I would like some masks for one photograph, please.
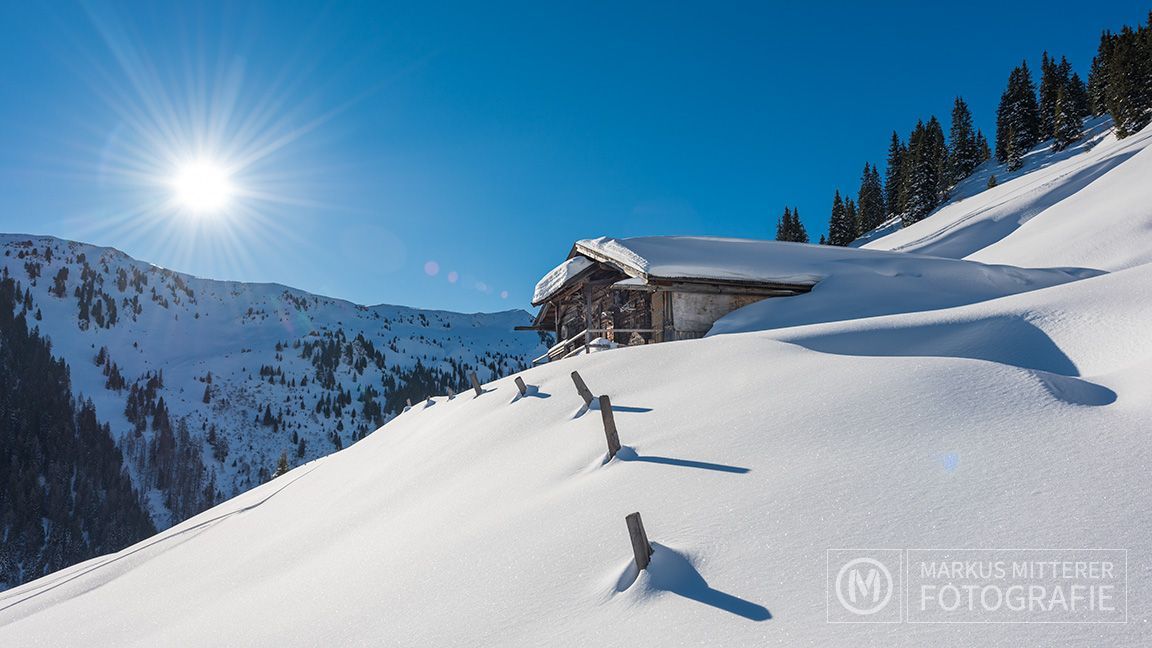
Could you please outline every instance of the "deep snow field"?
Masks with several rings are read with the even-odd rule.
[[[510,377],[487,384],[485,392],[421,402],[354,446],[299,468],[122,552],[85,563],[0,594],[0,646],[323,645],[470,646],[1148,646],[1152,640],[1152,264],[1152,127],[1120,142],[1099,127],[1073,154],[1034,153],[1027,172],[951,203],[922,222],[867,245],[1031,268],[1087,268],[1104,274],[947,309],[932,301],[891,315],[860,316],[851,291],[821,284],[809,294],[760,302],[727,316],[706,339],[608,351],[541,366],[520,374],[530,387],[522,398]],[[848,548],[1127,548],[1128,621],[1114,624],[828,624],[827,549]],[[611,395],[624,452],[607,463],[600,413],[585,411],[568,375],[578,369],[594,393]],[[639,510],[656,549],[651,569],[636,575],[623,517]],[[825,313],[824,322],[792,326],[793,312]]]

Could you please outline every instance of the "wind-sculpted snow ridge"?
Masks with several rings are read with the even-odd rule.
[[[1029,269],[926,256],[908,253],[829,264],[825,267],[826,277],[808,293],[785,298],[766,299],[734,311],[716,322],[708,335],[765,330],[794,326],[948,308],[1044,288],[1097,275],[1099,271],[1080,269]]]

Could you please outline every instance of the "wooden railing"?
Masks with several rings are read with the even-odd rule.
[[[615,333],[654,333],[657,329],[621,328],[612,329],[586,329],[552,347],[544,354],[534,359],[531,363],[534,365],[566,358],[582,353],[588,353],[594,348],[608,348],[607,346],[595,345],[591,343],[593,334],[598,334],[610,332]]]

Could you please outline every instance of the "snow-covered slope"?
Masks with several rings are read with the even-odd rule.
[[[310,463],[128,549],[0,594],[0,644],[40,646],[268,645],[527,646],[552,645],[900,646],[1147,646],[1152,625],[1152,508],[1152,440],[1147,429],[1152,416],[1152,265],[1143,263],[1152,213],[1121,207],[1138,205],[1150,189],[1136,170],[1146,163],[1146,133],[1117,142],[1107,134],[1092,148],[958,202],[903,233],[940,244],[982,241],[958,257],[996,249],[998,264],[1096,268],[1115,271],[966,305],[942,309],[924,293],[921,311],[777,328],[814,302],[782,297],[771,312],[751,307],[731,314],[747,332],[593,354],[523,371],[529,394],[521,397],[510,378],[491,382],[481,396],[439,397],[420,403],[350,448]],[[833,624],[828,622],[828,549],[843,547],[1116,548],[1129,552],[1126,624]],[[578,369],[593,391],[611,396],[624,451],[607,462],[599,411],[585,411],[568,375]],[[639,510],[656,549],[650,569],[636,573],[623,517]],[[1077,184],[1070,167],[1107,155],[1125,156],[1092,182]],[[1079,224],[1066,248],[1045,250],[1043,222]],[[1112,240],[1087,224],[1111,219],[1131,235]],[[965,214],[998,205],[989,225],[948,211],[968,202]],[[1059,209],[1087,191],[1077,222]],[[1048,204],[1022,227],[1020,216]]]
[[[1064,151],[1053,152],[1050,142],[1029,153],[1021,170],[1012,175],[990,160],[953,192],[958,197],[922,221],[867,243],[866,248],[904,251],[1028,267],[1074,267],[1115,270],[1152,262],[1152,127],[1118,141],[1106,117],[1088,122],[1086,139]],[[988,177],[994,173],[1001,182],[995,187],[984,191]]]
[[[962,308],[604,352],[526,371],[530,395],[521,399],[510,379],[490,384],[481,397],[439,398],[404,414],[351,449],[313,462],[120,554],[92,561],[0,596],[0,640],[28,645],[180,645],[981,645],[1146,646],[1150,581],[1144,558],[1152,549],[1149,419],[1148,373],[1152,368],[1152,269],[1144,267]],[[934,625],[885,628],[825,623],[825,548],[854,547],[1125,547],[1132,554],[1132,620],[1126,625]],[[607,464],[598,412],[584,412],[567,373],[579,369],[593,390],[612,395],[625,453]],[[639,509],[657,549],[656,562],[634,582],[623,516]]]
[[[483,380],[517,371],[545,348],[536,334],[515,332],[513,327],[531,321],[526,311],[485,314],[463,314],[384,305],[365,307],[276,285],[210,281],[162,269],[133,259],[116,250],[40,236],[0,235],[0,271],[22,282],[28,292],[25,305],[30,323],[51,339],[55,353],[69,363],[76,395],[94,400],[100,418],[110,423],[136,484],[147,495],[153,517],[161,528],[259,483],[275,470],[282,452],[291,467],[351,444],[402,409],[404,402],[468,385],[466,373],[474,368]],[[157,461],[155,410],[161,398],[171,424],[176,462]],[[138,397],[134,422],[125,413]]]

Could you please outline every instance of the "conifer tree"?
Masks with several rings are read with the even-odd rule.
[[[777,229],[776,240],[781,241],[809,243],[808,235],[805,228],[798,215],[798,209],[786,207],[783,216],[778,220]]]
[[[1017,105],[1015,136],[1017,140],[1016,144],[1022,146],[1022,151],[1026,152],[1036,145],[1041,139],[1040,134],[1039,109],[1036,97],[1036,90],[1026,61],[1022,61],[1020,70]]]
[[[279,477],[289,472],[290,468],[288,462],[286,453],[282,452],[278,460],[277,467],[272,477],[273,478]]]
[[[858,208],[858,235],[872,230],[879,226],[885,219],[885,211],[883,189],[878,170],[866,162],[861,178],[861,185],[857,196]]]
[[[981,147],[973,127],[971,112],[962,98],[957,97],[954,103],[951,126],[949,135],[950,141],[950,169],[949,178],[952,184],[956,183],[969,175],[983,160]]]
[[[829,224],[829,232],[827,243],[836,246],[846,246],[855,239],[855,232],[853,224],[848,219],[848,215],[843,201],[840,192],[836,189]]]
[[[851,233],[853,241],[860,235],[860,226],[855,202],[850,198],[844,199],[845,221],[845,226]]]
[[[1065,87],[1058,92],[1054,122],[1054,150],[1062,150],[1080,138],[1082,121]]]
[[[1020,147],[1016,142],[1013,128],[1009,128],[1007,132],[1006,154],[1006,158],[1005,162],[1008,170],[1013,171],[1020,169],[1023,165],[1022,155]]]
[[[976,138],[979,154],[980,163],[983,163],[991,158],[991,151],[987,140],[980,129],[977,130]]]
[[[941,123],[936,117],[932,115],[926,125],[926,143],[929,147],[928,154],[928,161],[936,178],[936,192],[934,206],[944,200],[954,183],[949,180],[948,171],[950,164],[950,153]]]
[[[792,212],[792,220],[793,224],[792,229],[794,236],[792,241],[802,243],[809,243],[809,236],[805,227],[799,217],[798,208],[793,207]]]
[[[1009,156],[1011,152],[1018,163],[1024,154],[1040,141],[1040,115],[1033,82],[1026,61],[1013,70],[1009,77],[1008,86],[1002,95],[997,114],[997,126],[996,157],[999,162],[1009,162]]]
[[[1045,51],[1042,55],[1039,91],[1039,111],[1040,135],[1041,139],[1051,138],[1054,134],[1054,123],[1057,95],[1064,84],[1064,79],[1060,79],[1060,71],[1054,59]]]
[[[948,156],[942,129],[938,120],[933,115],[928,123],[918,122],[909,141],[908,154],[904,164],[907,170],[904,191],[907,202],[907,208],[902,214],[902,224],[906,226],[918,221],[928,215],[941,201],[946,195],[949,186],[946,173]]]
[[[1077,73],[1073,72],[1069,79],[1064,91],[1069,94],[1069,98],[1074,112],[1081,120],[1091,114],[1090,102],[1086,86]]]
[[[897,133],[893,131],[888,153],[886,175],[884,187],[885,201],[888,217],[898,216],[906,209],[906,203],[904,193],[904,161],[907,155],[907,149]]]
[[[1152,120],[1152,13],[1148,24],[1135,29],[1125,26],[1118,35],[1105,34],[1096,58],[1101,61],[1099,76],[1104,78],[1097,82],[1097,91],[1102,91],[1105,107],[1114,120],[1117,135],[1122,138],[1139,131]]]
[[[1093,58],[1089,72],[1088,85],[1089,105],[1092,115],[1099,116],[1108,112],[1107,73],[1111,49],[1111,34],[1105,30],[1101,35],[1097,53]]]
[[[791,213],[790,208],[785,207],[784,213],[777,221],[775,241],[786,241],[790,240],[790,235]]]

